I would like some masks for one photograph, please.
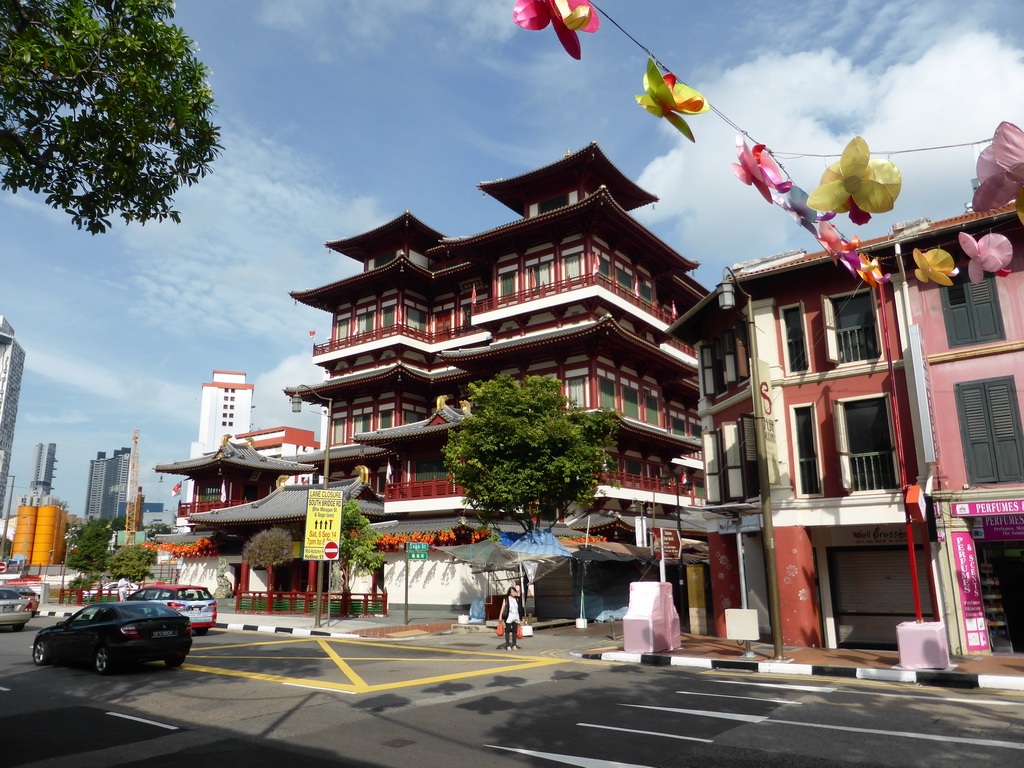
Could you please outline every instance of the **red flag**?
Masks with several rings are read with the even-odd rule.
[[[392,483],[392,468],[389,460],[386,467],[385,477],[386,483]]]
[[[475,282],[472,287],[471,300],[471,305],[475,305],[477,298],[477,294]]]
[[[182,486],[182,482],[179,481],[172,489],[171,496],[177,496],[180,494]]]
[[[676,305],[674,300],[672,300],[671,305],[671,316],[673,320],[677,318],[677,312]]]
[[[309,334],[311,338],[315,338],[316,334],[316,332],[315,330],[311,330],[309,333]]]

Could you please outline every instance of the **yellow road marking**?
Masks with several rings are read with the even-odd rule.
[[[343,673],[355,684],[357,690],[364,693],[367,689],[367,684],[334,650],[328,643],[321,639],[317,639],[317,643],[334,662]]]
[[[348,679],[350,683],[337,683],[265,673],[249,672],[185,663],[184,668],[193,671],[226,676],[353,693],[365,693],[431,684],[481,676],[515,672],[568,663],[573,661],[515,654],[428,648],[412,645],[398,645],[392,642],[361,641],[335,638],[305,637],[208,647],[202,649],[206,653],[190,654],[192,658],[215,659],[279,660],[295,660],[332,661]],[[507,662],[498,667],[470,670],[381,684],[369,684],[355,672],[348,662],[411,662],[415,663],[492,662],[498,659]],[[230,649],[314,642],[325,652],[326,657],[288,656],[269,655],[265,656],[221,655],[215,652],[224,649]],[[335,649],[335,645],[360,646],[415,651],[432,655],[413,658],[389,656],[385,657],[340,655]]]

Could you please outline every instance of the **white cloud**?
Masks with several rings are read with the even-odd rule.
[[[949,34],[913,59],[894,63],[877,72],[829,49],[788,54],[770,53],[725,72],[703,91],[710,101],[756,140],[779,152],[839,153],[854,135],[863,135],[877,157],[889,152],[987,139],[1001,120],[1021,121],[1024,102],[1024,53],[989,33]],[[718,279],[721,266],[797,247],[815,250],[818,244],[779,209],[766,204],[755,191],[740,184],[729,168],[734,159],[734,130],[709,114],[689,120],[697,138],[696,147],[680,137],[672,149],[648,164],[638,182],[662,197],[654,211],[639,214],[646,223],[670,229],[683,242],[683,254],[708,264],[699,277],[712,286]],[[970,197],[975,152],[965,148],[891,155],[904,177],[903,191],[893,212],[877,216],[860,234],[869,237],[884,233],[893,222],[923,216],[939,219],[959,214]],[[782,158],[796,183],[809,192],[817,185],[823,167],[837,158]],[[840,227],[852,235],[854,228],[844,216]]]
[[[181,338],[220,336],[249,342],[262,340],[269,345],[286,345],[316,320],[310,310],[296,309],[287,292],[316,286],[354,273],[358,265],[323,248],[324,237],[339,237],[373,228],[385,220],[373,199],[341,194],[334,181],[325,178],[315,161],[268,139],[259,139],[242,130],[227,130],[224,137],[225,150],[214,174],[179,196],[182,224],[167,223],[126,229],[123,234],[124,248],[133,256],[128,276],[136,297],[131,311],[140,322],[161,328],[164,333]]]

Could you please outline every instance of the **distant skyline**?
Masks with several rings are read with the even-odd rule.
[[[108,234],[90,237],[32,194],[0,192],[3,267],[0,312],[12,325],[27,356],[11,464],[18,497],[29,490],[35,445],[58,444],[53,492],[83,516],[90,459],[131,444],[132,429],[140,429],[141,484],[148,500],[173,504],[170,477],[160,484],[152,466],[185,459],[198,435],[201,388],[215,370],[246,371],[254,389],[252,427],[294,426],[319,432],[319,408],[294,415],[281,389],[322,378],[311,362],[311,343],[329,338],[329,316],[293,302],[288,294],[353,275],[358,266],[322,244],[374,228],[406,211],[448,236],[465,236],[510,222],[514,214],[476,189],[476,183],[525,173],[595,141],[622,171],[661,199],[634,215],[666,243],[700,265],[694,277],[710,289],[721,280],[723,266],[795,248],[818,249],[810,235],[733,176],[736,127],[775,151],[796,182],[809,191],[851,138],[863,135],[875,155],[891,159],[903,171],[903,190],[895,208],[859,230],[843,222],[845,234],[876,237],[900,220],[955,217],[970,202],[976,154],[1002,119],[1024,126],[1024,10],[1003,1],[815,0],[702,4],[605,0],[597,4],[719,111],[689,118],[696,144],[636,105],[648,56],[606,18],[597,34],[581,34],[582,60],[568,57],[550,29],[529,33],[511,22],[512,0],[399,0],[387,5],[349,0],[180,0],[174,19],[195,41],[211,75],[225,147],[210,176],[175,197],[183,222],[113,227]]]

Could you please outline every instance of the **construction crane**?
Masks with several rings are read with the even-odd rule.
[[[125,537],[127,545],[134,545],[137,533],[141,527],[142,510],[144,498],[142,493],[142,489],[139,485],[139,429],[135,429],[133,432],[128,475],[128,492],[126,502],[126,514]]]

